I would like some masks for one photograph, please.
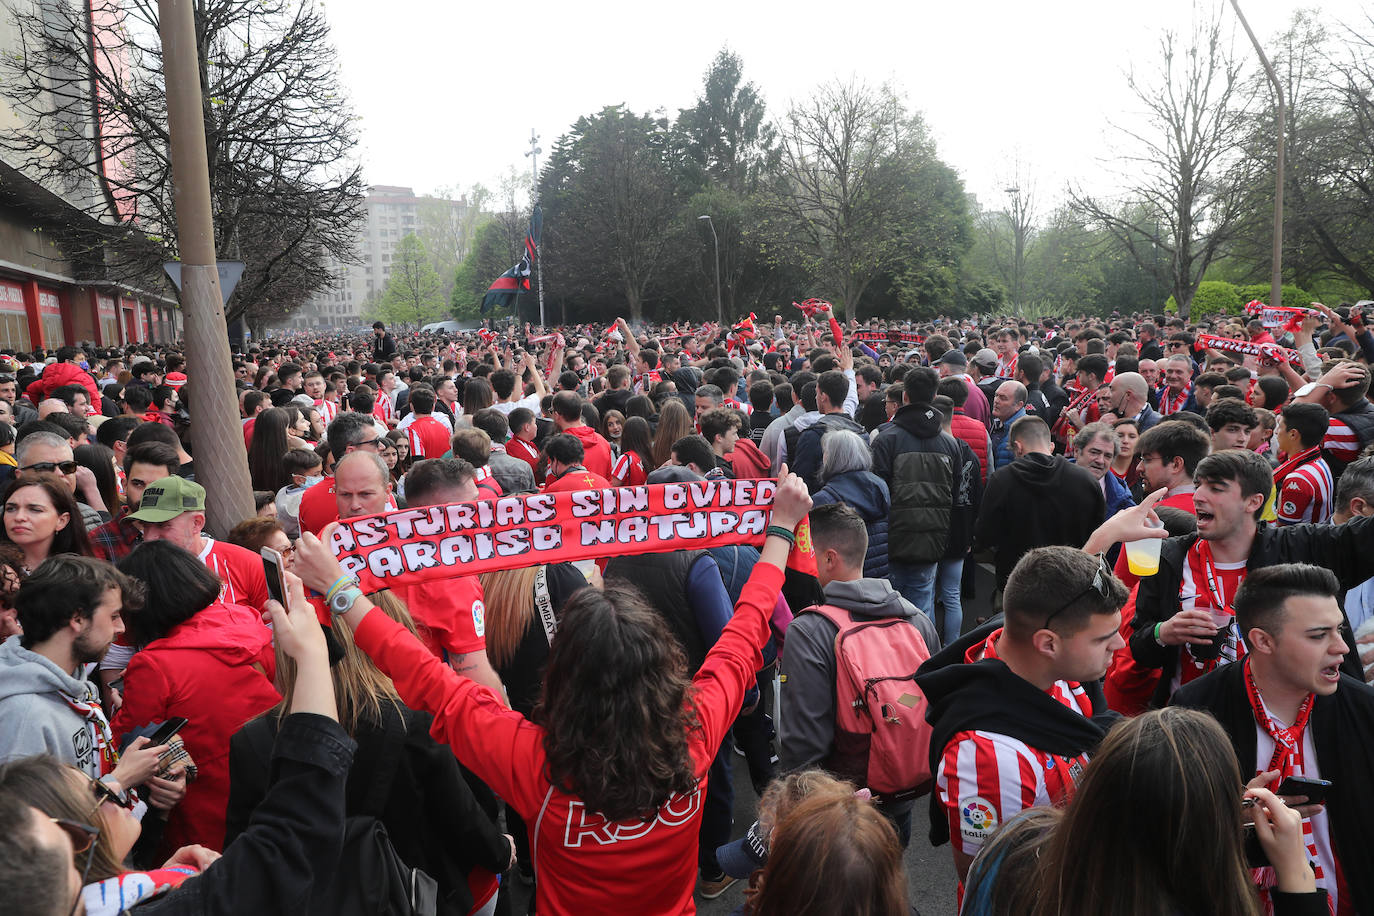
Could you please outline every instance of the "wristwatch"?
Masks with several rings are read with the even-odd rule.
[[[329,600],[329,608],[332,614],[337,616],[346,614],[350,611],[356,602],[364,596],[355,579],[354,584],[346,586],[338,590]]]

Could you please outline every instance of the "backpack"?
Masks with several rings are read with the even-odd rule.
[[[929,790],[932,780],[928,754],[932,730],[926,720],[927,699],[915,682],[916,671],[931,655],[917,627],[905,618],[856,618],[847,610],[831,605],[818,605],[804,610],[821,615],[837,627],[834,644],[837,678],[836,689],[834,747],[822,767],[867,789],[887,803],[916,797]]]
[[[386,803],[405,740],[404,729],[399,716],[389,715],[383,703],[383,723],[386,733],[383,752],[364,806],[365,814],[350,816],[345,819],[343,842],[334,879],[317,883],[308,913],[341,916],[434,916],[438,910],[438,886],[436,880],[422,870],[408,866],[397,853],[380,818]]]

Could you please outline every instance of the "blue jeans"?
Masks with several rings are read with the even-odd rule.
[[[933,617],[933,600],[938,563],[920,564],[909,564],[889,561],[889,580],[893,588],[918,609]]]
[[[940,627],[943,644],[947,646],[959,638],[963,623],[962,598],[962,576],[965,559],[961,557],[956,559],[948,559],[940,561],[937,574],[936,591],[943,606],[943,611],[938,622]]]

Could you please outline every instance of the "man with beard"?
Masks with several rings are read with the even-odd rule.
[[[1110,424],[1100,421],[1086,426],[1075,435],[1073,442],[1076,456],[1075,462],[1089,472],[1094,478],[1103,492],[1105,503],[1104,521],[1118,511],[1132,507],[1134,502],[1126,485],[1109,470],[1119,451],[1120,443],[1116,433]]]
[[[0,762],[47,752],[95,779],[100,779],[121,797],[132,787],[146,784],[165,793],[166,808],[184,795],[184,782],[153,778],[164,746],[148,747],[148,738],[138,737],[121,758],[92,683],[84,677],[85,666],[99,661],[115,638],[125,630],[121,615],[126,603],[136,603],[142,587],[104,561],[60,554],[45,561],[26,581],[14,598],[23,632],[0,645]]]
[[[91,545],[97,556],[114,563],[128,555],[143,539],[142,527],[128,516],[139,509],[143,490],[152,482],[176,475],[180,465],[175,449],[161,442],[144,442],[127,450],[123,464],[126,480],[125,490],[126,504],[115,518],[88,532]]]

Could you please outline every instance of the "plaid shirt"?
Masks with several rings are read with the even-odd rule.
[[[96,556],[114,563],[125,557],[142,542],[142,532],[128,517],[129,512],[127,508],[122,511],[120,516],[89,531],[88,537]]]

